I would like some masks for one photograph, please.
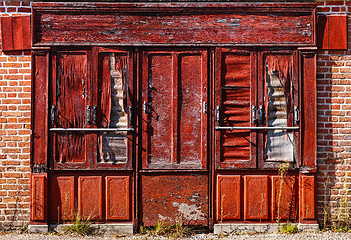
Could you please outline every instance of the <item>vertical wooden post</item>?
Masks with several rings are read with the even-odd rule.
[[[48,214],[47,201],[47,184],[48,178],[47,174],[48,164],[48,94],[49,58],[49,48],[40,48],[42,49],[37,49],[32,52],[32,65],[33,69],[32,74],[32,120],[31,124],[32,128],[31,145],[31,169],[32,173],[31,178],[31,212],[30,216],[31,226],[40,225],[47,225]],[[34,227],[31,228],[32,231],[47,231],[47,227],[42,228]]]

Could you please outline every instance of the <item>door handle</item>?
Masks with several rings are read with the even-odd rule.
[[[220,119],[220,107],[218,104],[215,111],[216,121],[218,126],[219,125]]]
[[[56,106],[52,105],[51,110],[51,122],[53,126],[55,123],[55,107]]]
[[[259,111],[260,120],[260,124],[263,125],[265,124],[265,118],[264,120],[265,115],[265,111],[263,106],[261,104],[259,107],[258,113]]]
[[[96,125],[97,121],[97,107],[98,106],[94,105],[92,110],[93,118],[93,124]]]
[[[144,101],[143,106],[143,111],[144,113],[148,113],[148,107],[146,101]]]
[[[294,125],[298,125],[300,121],[300,112],[297,106],[294,106]]]
[[[128,115],[129,121],[129,125],[132,125],[133,121],[132,120],[133,115],[132,112],[132,107],[131,104],[128,108]]]
[[[258,119],[257,118],[257,110],[255,105],[253,105],[252,108],[252,124],[256,124]]]
[[[91,110],[89,105],[87,105],[86,110],[86,116],[87,124],[88,126],[91,122]]]
[[[208,109],[208,107],[207,102],[204,102],[203,105],[203,113],[207,113]]]

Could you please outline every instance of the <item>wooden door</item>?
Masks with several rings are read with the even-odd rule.
[[[207,52],[204,50],[185,50],[181,51],[143,51],[142,74],[143,95],[142,99],[143,109],[143,151],[142,168],[147,169],[207,169],[207,103]]]
[[[209,199],[209,179],[207,161],[207,104],[208,62],[206,50],[151,50],[142,52],[142,103],[142,163],[140,192],[141,190],[141,212],[140,223],[145,226],[156,225],[158,221],[181,221],[186,225],[208,225]]]
[[[215,123],[216,137],[215,146],[216,168],[221,169],[250,168],[256,168],[257,142],[256,144],[257,131],[248,128],[257,126],[257,84],[256,79],[257,63],[257,57],[256,53],[252,52],[218,48],[216,52],[215,110]],[[229,129],[233,127],[237,129]]]
[[[73,169],[86,168],[93,169],[132,168],[132,143],[134,139],[133,101],[134,96],[133,89],[133,64],[132,55],[129,51],[103,48],[94,48],[93,55],[90,50],[74,51],[56,51],[52,56],[52,73],[51,90],[52,94],[51,115],[51,125],[50,129],[52,133],[53,145],[52,151],[53,155],[53,169]],[[93,66],[93,79],[91,75],[91,66]]]
[[[134,119],[133,108],[135,94],[134,89],[133,52],[128,50],[96,47],[91,50],[74,51],[70,50],[58,50],[53,52],[52,57],[51,103],[52,107],[50,130],[53,144],[51,149],[52,155],[52,162],[49,180],[49,221],[54,223],[71,220],[76,213],[85,218],[89,217],[93,220],[116,222],[132,222],[133,182],[133,148],[135,149]]]

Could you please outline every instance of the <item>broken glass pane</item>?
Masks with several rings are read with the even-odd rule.
[[[100,68],[102,72],[101,80],[101,103],[102,121],[101,123],[102,127],[111,128],[128,128],[128,121],[126,111],[126,56],[113,53],[110,53],[102,57],[102,69]],[[100,154],[99,158],[100,162],[124,163],[127,162],[127,132],[103,132],[99,138]]]
[[[267,110],[266,123],[268,127],[288,127],[289,116],[291,108],[291,65],[291,55],[276,55],[274,56],[267,56],[266,61],[266,76],[265,80],[266,88],[266,108]],[[292,132],[284,130],[267,130],[266,132],[265,153],[266,161],[279,161],[294,162],[294,141]]]

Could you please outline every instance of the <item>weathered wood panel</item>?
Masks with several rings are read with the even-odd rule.
[[[143,144],[145,144],[143,156],[143,167],[146,168],[181,169],[205,168],[207,160],[207,113],[204,111],[207,106],[207,55],[206,51],[185,51],[173,51],[145,52],[143,62],[143,125]]]
[[[34,221],[46,221],[47,217],[47,174],[32,174],[31,179],[31,220]]]
[[[1,19],[1,41],[2,51],[10,51],[14,49],[13,40],[13,34],[12,21],[12,17],[10,16],[2,16]]]
[[[47,159],[48,155],[48,97],[48,93],[49,85],[48,81],[49,69],[49,51],[45,50],[33,52],[32,59],[32,65],[33,67],[32,76],[32,130],[33,130],[31,138],[31,161],[32,167],[40,166],[44,166],[45,170],[48,163]],[[37,171],[33,169],[34,172]]]
[[[347,25],[347,18],[349,18],[345,15],[340,15],[338,16],[328,16],[328,22],[329,42],[329,49],[334,49],[347,50],[347,42],[348,44],[347,38],[348,34],[347,33],[348,30]]]
[[[315,180],[315,176],[311,176],[301,175],[300,178],[300,189],[301,193],[300,206],[300,213],[301,219],[308,220],[315,219],[316,215],[316,191]]]
[[[78,179],[78,209],[80,216],[94,220],[102,219],[102,176],[80,176]]]
[[[272,176],[272,216],[273,220],[282,219],[290,221],[296,221],[298,214],[297,202],[298,196],[298,188],[296,178],[295,176],[287,176],[283,177],[277,176]]]
[[[207,115],[204,108],[208,108],[207,91],[207,55],[205,51],[201,53],[187,53],[178,55],[178,77],[177,90],[178,94],[177,101],[177,113],[178,123],[176,144],[178,145],[177,149],[177,162],[184,166],[189,165],[197,166],[200,168],[206,168],[207,150]]]
[[[249,52],[242,52],[223,49],[217,49],[217,64],[219,64],[217,71],[219,80],[216,85],[216,106],[220,106],[220,121],[216,124],[221,126],[246,127],[256,126],[252,121],[252,109],[257,108],[256,103],[256,81],[255,77],[256,67],[256,55]],[[256,163],[256,131],[244,130],[221,130],[216,132],[216,143],[217,159],[216,163],[219,168],[248,168],[255,167]]]
[[[318,49],[341,50],[347,50],[347,15],[319,15],[317,23],[318,31]]]
[[[314,4],[275,4],[206,3],[154,3],[150,5],[146,3],[102,4],[89,3],[73,4],[47,4],[33,4],[34,26],[34,45],[57,44],[72,44],[107,43],[135,45],[166,44],[212,45],[216,43],[227,44],[284,45],[291,44],[314,44]],[[64,10],[67,14],[63,15]]]
[[[241,199],[241,176],[225,175],[217,175],[217,192],[216,213],[217,221],[220,222],[224,220],[241,220],[241,208],[242,204]]]
[[[52,69],[53,73],[52,90],[52,104],[51,108],[54,113],[54,118],[52,127],[63,128],[83,128],[89,125],[87,107],[91,110],[92,105],[88,102],[91,96],[90,83],[90,57],[88,51],[60,51],[53,54],[53,64]],[[89,134],[78,132],[63,131],[53,133],[54,141],[54,156],[55,168],[73,168],[90,166],[87,156],[87,151],[86,146]]]
[[[24,16],[1,16],[1,33],[2,51],[8,51],[31,50],[31,34],[30,15]]]
[[[207,174],[168,174],[162,175],[158,174],[154,175],[150,174],[141,175],[141,193],[142,223],[144,226],[157,225],[158,220],[173,223],[177,220],[183,220],[183,224],[188,225],[208,225],[208,178]]]
[[[131,191],[130,187],[131,185],[129,176],[107,176],[106,179],[106,220],[123,220],[127,221],[131,219]]]
[[[73,220],[75,216],[75,193],[74,176],[52,176],[51,179],[51,190],[50,219],[51,221],[56,222],[60,220]]]
[[[329,47],[329,38],[328,21],[328,17],[325,15],[318,15],[317,20],[317,40],[318,48],[321,49],[328,49]]]
[[[259,176],[249,175],[245,175],[244,178],[244,219],[264,220],[268,220],[269,214],[269,209],[268,176],[266,175]]]
[[[173,101],[172,90],[176,80],[176,76],[174,76],[175,66],[173,65],[174,57],[171,53],[154,53],[146,55],[144,61],[145,59],[143,74],[143,87],[146,92],[144,97],[143,110],[147,115],[145,132],[144,137],[148,144],[146,147],[147,155],[144,155],[143,162],[144,160],[143,166],[152,165],[170,165],[174,162],[174,158],[172,150],[173,142],[173,132],[174,124],[171,120],[176,121],[173,115]]]
[[[316,70],[316,54],[312,52],[313,53],[301,53],[301,73],[302,79],[303,90],[302,94],[301,117],[301,137],[302,141],[301,145],[302,153],[302,166],[305,167],[305,170],[312,171],[316,171],[317,143],[317,101]]]

